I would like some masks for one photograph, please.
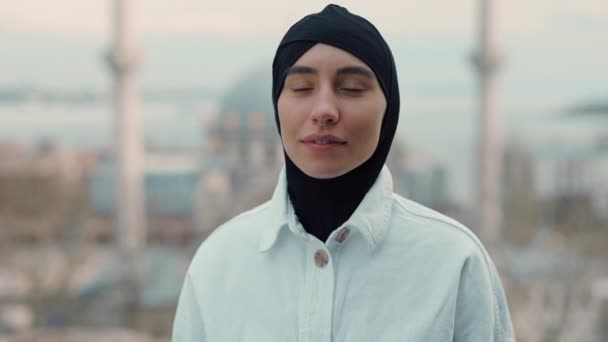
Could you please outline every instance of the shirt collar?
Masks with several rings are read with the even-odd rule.
[[[393,186],[392,175],[387,167],[384,165],[378,177],[355,211],[343,226],[355,228],[359,230],[368,243],[372,250],[383,240],[389,227],[391,215],[393,194]]]
[[[289,208],[291,205],[288,198],[287,185],[285,168],[284,166],[279,175],[277,184],[269,204],[269,226],[265,227],[262,231],[259,247],[259,250],[263,252],[269,250],[275,243],[279,233],[282,228],[289,226]]]
[[[359,230],[368,243],[372,250],[382,241],[385,236],[389,226],[391,210],[393,189],[392,176],[385,165],[376,180],[355,211],[343,226]],[[306,234],[301,225],[297,223],[297,218],[288,197],[285,167],[280,173],[278,181],[269,205],[270,212],[269,225],[263,229],[259,246],[261,252],[267,251],[273,247],[281,230],[287,227],[296,235]]]

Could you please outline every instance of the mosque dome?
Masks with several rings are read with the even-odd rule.
[[[276,127],[274,119],[274,112],[271,97],[272,80],[269,68],[257,68],[247,73],[226,91],[220,103],[217,129],[224,134],[232,132],[240,134],[246,134],[252,131],[263,131],[270,133],[276,134]]]
[[[273,169],[280,165],[283,157],[282,148],[276,126],[271,96],[272,80],[269,68],[257,68],[246,73],[227,90],[220,101],[218,113],[215,119],[208,127],[208,139],[207,146],[210,159],[217,158],[219,164],[239,172],[263,172],[268,169]],[[241,175],[234,178],[243,180],[252,178]],[[238,184],[233,183],[235,189],[243,187]]]

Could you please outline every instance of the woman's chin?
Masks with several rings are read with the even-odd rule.
[[[310,177],[318,179],[330,179],[334,178],[339,177],[347,173],[349,170],[338,169],[334,168],[310,168],[306,169],[300,168],[304,173]]]

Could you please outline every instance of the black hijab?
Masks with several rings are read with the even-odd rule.
[[[322,12],[306,16],[291,27],[282,40],[277,50],[273,63],[273,85],[272,94],[277,126],[280,134],[281,130],[278,114],[277,103],[282,90],[287,70],[308,50],[317,43],[322,43],[336,47],[346,51],[360,59],[372,69],[384,93],[387,104],[383,119],[378,145],[372,156],[363,164],[341,176],[329,179],[319,179],[308,176],[295,165],[285,153],[287,185],[289,197],[296,214],[306,231],[325,242],[330,234],[350,217],[376,180],[387,158],[397,126],[400,102],[395,64],[390,49],[377,29],[367,20],[351,13],[345,8],[333,4],[327,6]]]

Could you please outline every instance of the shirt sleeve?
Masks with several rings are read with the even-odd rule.
[[[187,274],[181,291],[174,321],[172,335],[172,342],[206,342],[203,319],[201,313],[198,299],[193,286],[190,274]]]
[[[512,324],[503,287],[494,265],[488,256],[483,252],[479,253],[468,258],[462,270],[457,299],[454,327],[454,342],[515,342]]]

